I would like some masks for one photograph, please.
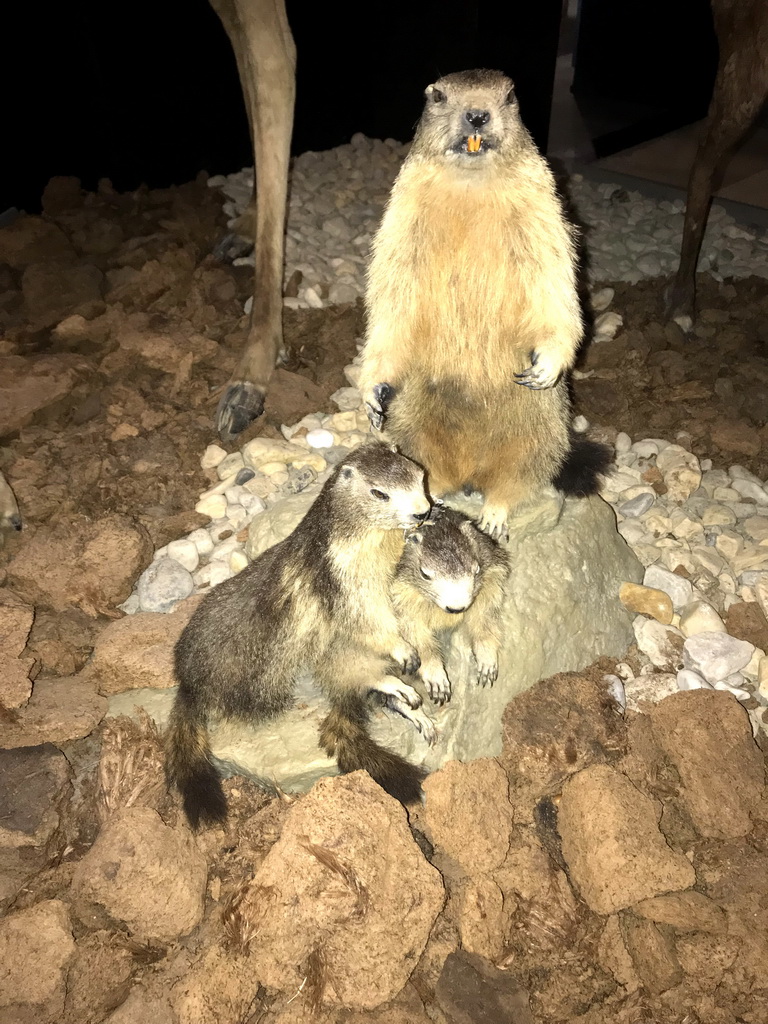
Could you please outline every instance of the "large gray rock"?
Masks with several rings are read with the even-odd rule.
[[[512,523],[509,548],[512,564],[505,609],[499,678],[493,688],[480,689],[475,685],[470,654],[453,648],[447,660],[448,673],[453,682],[453,700],[443,708],[434,707],[422,689],[426,708],[439,725],[438,742],[430,749],[414,728],[397,716],[384,711],[372,711],[371,732],[377,740],[432,771],[447,761],[496,756],[501,752],[501,720],[503,710],[513,696],[556,673],[581,669],[601,655],[621,656],[633,639],[631,617],[617,598],[623,581],[640,582],[644,569],[617,532],[613,510],[599,498],[564,500],[553,492],[519,514]],[[221,723],[211,729],[212,749],[221,769],[227,773],[244,774],[270,785],[276,782],[286,791],[306,791],[319,777],[337,772],[335,763],[318,748],[317,729],[327,711],[327,704],[308,679],[298,683],[296,708],[278,720],[254,727],[235,722]],[[132,714],[135,704],[142,704],[161,726],[166,722],[175,691],[136,690],[111,698],[109,715]],[[305,492],[261,514],[260,543],[270,533],[274,544],[295,526],[309,505]]]

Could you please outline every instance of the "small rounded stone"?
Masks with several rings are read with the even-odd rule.
[[[698,600],[690,602],[680,613],[680,630],[686,638],[707,632],[726,633],[726,627],[716,610],[707,602]]]
[[[672,602],[669,595],[659,590],[628,582],[623,582],[618,595],[622,603],[630,611],[646,615],[665,625],[671,624],[674,612]]]

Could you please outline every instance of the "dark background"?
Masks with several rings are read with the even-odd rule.
[[[0,212],[10,206],[37,212],[42,189],[52,175],[76,175],[89,190],[107,176],[119,191],[184,183],[201,171],[226,174],[252,163],[248,130],[235,66],[227,37],[207,0],[134,0],[126,6],[86,0],[64,3],[22,4],[8,0],[0,17],[4,49],[2,69],[5,144],[0,165]],[[288,12],[298,49],[298,87],[293,152],[328,148],[347,141],[356,130],[373,137],[410,138],[420,111],[424,86],[444,73],[474,67],[501,68],[515,79],[523,117],[542,150],[546,148],[552,84],[562,10],[560,0],[370,0],[338,3],[288,0]],[[576,82],[584,102],[639,103],[644,108],[646,137],[652,137],[656,121],[666,130],[702,115],[707,104],[716,55],[707,0],[583,0]]]

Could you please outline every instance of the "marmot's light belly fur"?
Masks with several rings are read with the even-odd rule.
[[[572,366],[583,330],[576,285],[574,240],[558,199],[552,174],[521,122],[511,80],[496,71],[474,71],[449,75],[427,89],[427,101],[411,151],[403,164],[374,244],[367,296],[368,324],[360,385],[374,421],[384,419],[387,437],[427,469],[430,492],[435,497],[470,486],[484,492],[482,527],[494,536],[503,535],[510,510],[556,478],[569,450],[569,405],[563,373]],[[389,404],[379,387],[384,383],[394,389]]]
[[[403,532],[427,518],[430,510],[422,468],[383,445],[374,443],[351,452],[334,472],[300,524],[288,538],[267,551],[235,577],[217,586],[196,610],[175,647],[175,669],[179,684],[166,742],[166,767],[169,780],[180,788],[190,824],[219,822],[226,817],[226,802],[219,777],[209,760],[208,716],[260,722],[275,717],[292,705],[296,675],[308,667],[332,704],[333,719],[322,737],[326,747],[344,746],[342,770],[365,769],[387,790],[405,802],[418,799],[423,771],[373,743],[365,732],[367,696],[374,689],[388,706],[407,717],[428,736],[433,726],[419,709],[422,700],[411,687],[389,674],[393,663],[408,671],[418,667],[417,654],[401,635],[389,591],[404,544]]]

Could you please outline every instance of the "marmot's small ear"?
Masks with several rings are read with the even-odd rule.
[[[412,543],[418,545],[423,543],[423,535],[419,532],[412,532],[407,534],[405,538],[407,542]]]
[[[347,465],[343,465],[340,470],[339,476],[345,480],[350,480],[354,476],[355,472],[354,467]]]

